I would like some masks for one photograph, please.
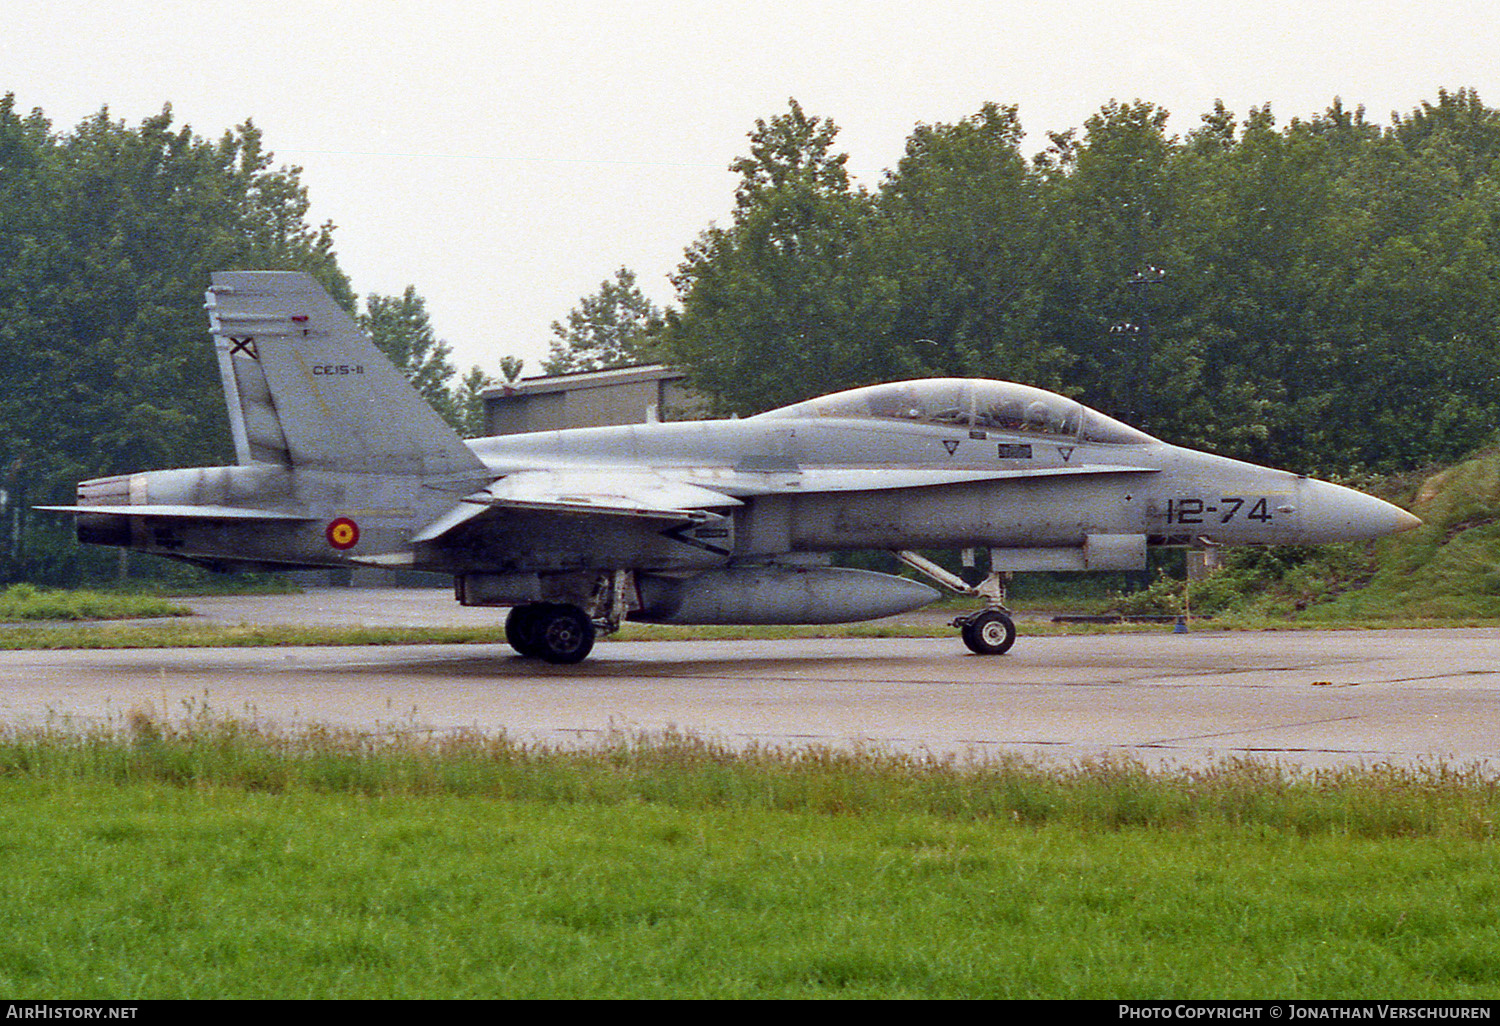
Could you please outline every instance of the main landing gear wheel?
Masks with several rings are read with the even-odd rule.
[[[570,664],[580,662],[589,654],[594,644],[596,632],[593,622],[582,610],[570,605],[554,605],[547,608],[547,612],[538,617],[538,631],[541,658],[555,664]]]
[[[507,617],[505,626],[507,641],[523,656],[542,659],[555,664],[570,664],[580,662],[590,653],[596,638],[596,630],[592,621],[581,609],[570,605],[536,603],[514,608]]]
[[[543,604],[529,604],[513,608],[506,618],[505,631],[507,641],[520,655],[531,658],[542,658],[543,653],[538,634],[539,614],[545,612],[549,607]]]
[[[969,619],[961,625],[961,635],[966,646],[975,653],[983,655],[1002,654],[1009,650],[1015,641],[1016,629],[1010,617],[996,610],[986,610]]]

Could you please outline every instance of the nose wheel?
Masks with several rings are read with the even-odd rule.
[[[1004,613],[991,608],[966,617],[960,617],[953,622],[953,626],[959,627],[964,644],[974,653],[984,655],[1002,654],[1009,650],[1015,641],[1016,633],[1014,622]]]

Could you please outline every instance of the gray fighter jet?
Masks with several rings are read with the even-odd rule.
[[[463,441],[441,420],[314,279],[300,272],[216,272],[207,299],[238,459],[236,466],[154,471],[81,482],[75,507],[49,507],[76,515],[79,539],[169,556],[214,568],[286,569],[367,565],[451,573],[459,603],[510,608],[506,637],[521,654],[563,664],[584,659],[597,636],[627,620],[687,624],[831,623],[883,617],[927,605],[940,593],[913,579],[828,565],[830,552],[890,550],[943,585],[985,597],[985,609],[954,621],[971,651],[1002,654],[1015,640],[1003,582],[1016,570],[1142,570],[1149,545],[1311,544],[1368,539],[1416,526],[1420,521],[1393,505],[1338,485],[1167,444],[1058,394],[1000,380],[932,379],[867,386],[742,419],[575,429]],[[989,548],[989,578],[974,588],[911,550]]]

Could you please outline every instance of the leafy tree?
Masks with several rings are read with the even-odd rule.
[[[513,382],[519,380],[523,372],[524,366],[524,359],[511,355],[507,355],[500,358],[499,365],[502,380],[506,382]]]
[[[68,576],[78,559],[65,524],[31,519],[29,503],[69,501],[76,480],[156,466],[219,464],[232,452],[212,347],[205,341],[201,299],[211,271],[234,267],[310,270],[347,304],[353,297],[332,253],[332,227],[307,224],[307,196],[296,168],[276,168],[250,121],[210,142],[174,125],[170,107],[132,129],[102,110],[69,132],[57,134],[39,110],[22,117],[11,94],[0,101],[0,359],[7,369],[0,381],[0,483],[9,497],[10,542],[0,574]]]
[[[483,392],[498,382],[476,364],[460,377],[450,360],[451,346],[437,338],[424,299],[409,285],[400,297],[369,294],[359,321],[374,342],[406,376],[418,391],[449,424],[464,437],[476,437],[483,434],[485,426]],[[503,380],[512,381],[520,376],[524,361],[514,356],[503,356],[498,363]]]
[[[483,434],[485,424],[483,392],[497,382],[477,365],[455,380],[458,372],[450,360],[451,346],[437,338],[424,299],[409,285],[400,297],[371,294],[366,298],[366,309],[358,320],[374,342],[406,376],[417,390],[448,423],[465,438]],[[510,380],[519,375],[523,361],[507,356],[500,360],[500,371]]]
[[[554,374],[599,370],[650,362],[654,357],[654,349],[663,325],[663,313],[637,286],[635,272],[621,266],[612,280],[602,281],[598,292],[585,298],[569,313],[566,324],[554,321],[551,326],[553,337],[548,358],[543,363],[543,373]]]
[[[1067,386],[1106,411],[1136,422],[1146,421],[1147,398],[1159,387],[1154,374],[1167,363],[1144,354],[1145,332],[1111,330],[1127,325],[1142,327],[1148,318],[1154,327],[1153,349],[1173,336],[1162,329],[1165,311],[1150,308],[1161,300],[1163,291],[1132,283],[1158,277],[1155,267],[1174,279],[1180,275],[1172,231],[1179,208],[1172,163],[1173,145],[1164,132],[1169,112],[1150,103],[1110,103],[1086,121],[1082,139],[1066,138],[1056,165],[1039,164],[1040,240],[1035,250],[1042,282],[1039,330],[1044,340],[1066,352]]]
[[[664,350],[727,410],[747,412],[794,401],[844,383],[874,380],[888,367],[882,345],[889,306],[880,295],[880,279],[871,234],[873,202],[863,190],[852,189],[844,166],[848,155],[833,152],[837,126],[830,120],[808,115],[794,99],[785,113],[768,121],[759,120],[750,136],[750,153],[729,166],[740,176],[731,226],[708,228],[690,248],[673,279],[682,306],[668,318]]]
[[[880,286],[894,306],[887,342],[891,373],[1007,377],[1060,388],[1066,360],[1062,349],[1041,343],[1037,333],[1041,294],[1036,255],[1041,227],[1035,179],[1019,149],[1023,132],[1016,108],[987,104],[974,116],[952,125],[918,125],[908,139],[905,153],[876,196],[876,247],[888,261]]]
[[[436,337],[424,299],[409,284],[401,296],[367,295],[365,312],[359,316],[359,322],[376,346],[382,350],[437,412],[457,428],[463,421],[449,383],[457,371],[449,359],[452,347]]]
[[[476,365],[472,367],[459,381],[453,390],[453,403],[457,417],[456,428],[462,436],[468,438],[479,437],[485,433],[485,416],[483,392],[497,382]],[[502,358],[502,369],[505,360],[513,358]]]
[[[1494,339],[1495,307],[1482,283],[1493,273],[1494,246],[1484,241],[1495,210],[1493,193],[1458,188],[1466,161],[1439,138],[1424,141],[1415,155],[1400,143],[1399,132],[1382,131],[1336,102],[1324,115],[1275,131],[1268,112],[1254,112],[1239,143],[1217,154],[1198,177],[1197,234],[1191,245],[1201,274],[1193,304],[1206,345],[1202,365],[1217,417],[1204,418],[1204,435],[1229,452],[1301,469],[1335,471],[1357,466],[1393,468],[1432,458],[1451,458],[1481,442],[1490,429],[1474,422],[1495,409],[1493,361],[1486,372],[1480,338]],[[1258,435],[1234,431],[1228,396],[1257,406]]]
[[[1452,93],[1440,88],[1437,103],[1423,102],[1408,115],[1392,113],[1393,133],[1397,141],[1409,151],[1416,153],[1432,142],[1442,140],[1451,154],[1450,159],[1462,185],[1468,187],[1483,177],[1493,175],[1500,152],[1500,112],[1485,106],[1475,90],[1461,89]]]

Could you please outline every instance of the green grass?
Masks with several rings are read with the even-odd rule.
[[[1097,762],[1058,771],[1010,759],[969,766],[871,752],[732,750],[688,737],[621,739],[601,749],[569,753],[477,736],[360,735],[318,727],[292,736],[203,715],[172,725],[134,713],[126,731],[10,731],[0,741],[0,992],[29,998],[318,997],[671,997],[1490,998],[1500,977],[1500,853],[1493,839],[1500,792],[1477,771],[1380,769],[1301,774],[1239,761],[1204,771],[1149,772],[1134,762]]]
[[[206,573],[202,580],[174,581],[130,580],[112,589],[119,592],[170,597],[235,595],[271,595],[304,593],[303,587],[283,573],[262,572],[258,573]]]
[[[0,987],[13,996],[87,998],[620,998],[740,997],[1169,998],[1491,997],[1500,966],[1493,844],[1226,832],[1174,833],[1131,826],[1097,833],[1063,825],[1030,827],[888,812],[869,816],[637,805],[558,804],[429,796],[270,795],[219,789],[25,785],[0,783],[7,871],[0,885],[6,928],[0,943]]]
[[[24,583],[9,586],[0,592],[0,622],[33,621],[74,621],[191,616],[191,610],[168,601],[159,595],[88,590],[65,590],[44,588]]]

